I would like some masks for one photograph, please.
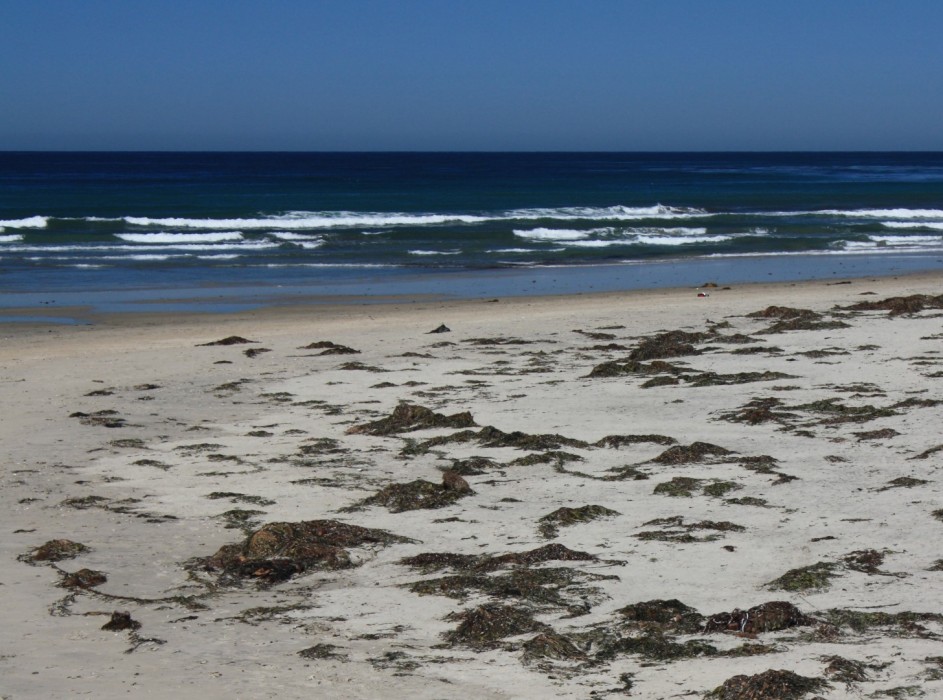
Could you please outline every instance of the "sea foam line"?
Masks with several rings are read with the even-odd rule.
[[[170,233],[166,232],[146,233],[122,233],[114,234],[116,238],[127,242],[147,244],[166,244],[207,243],[241,241],[243,237],[242,233],[237,231],[209,233]]]
[[[33,216],[27,218],[8,220],[0,220],[0,227],[5,228],[45,228],[47,225],[50,217],[44,216]]]

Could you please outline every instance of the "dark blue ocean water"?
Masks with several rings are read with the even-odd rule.
[[[943,153],[708,154],[525,153],[0,153],[0,305],[27,305],[51,295],[75,301],[94,293],[139,298],[194,294],[207,288],[224,297],[249,287],[275,297],[288,294],[435,294],[463,296],[644,287],[719,276],[729,280],[871,274],[943,267]]]

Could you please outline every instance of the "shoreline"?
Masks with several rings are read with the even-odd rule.
[[[42,278],[32,275],[19,281],[8,279],[6,288],[0,291],[0,320],[53,314],[64,325],[84,322],[61,311],[82,307],[98,315],[137,312],[173,314],[194,312],[229,313],[289,305],[329,305],[392,304],[405,300],[455,301],[500,298],[559,296],[693,287],[711,281],[723,286],[768,283],[793,283],[937,273],[943,270],[943,261],[937,255],[797,255],[726,258],[698,258],[557,267],[548,266],[418,273],[398,269],[384,274],[346,273],[335,278],[318,279],[299,272],[253,281],[251,274],[234,286],[228,272],[204,270],[203,278],[168,287],[154,286],[152,277],[108,279],[78,277],[53,280],[46,289]],[[69,290],[58,289],[61,284],[73,284]]]
[[[913,685],[931,694],[943,682],[933,659],[943,633],[938,512],[943,512],[938,429],[943,402],[942,306],[890,317],[887,311],[848,311],[856,302],[943,292],[943,274],[731,285],[699,299],[696,286],[558,296],[273,307],[232,314],[86,313],[92,325],[0,324],[0,393],[11,410],[0,427],[3,454],[0,524],[5,529],[0,697],[66,697],[89,692],[106,699],[133,693],[259,697],[317,692],[345,698],[376,698],[391,689],[420,698],[582,697],[631,691],[633,697],[701,696],[734,675],[778,669],[831,684],[815,692],[831,700]],[[383,531],[399,539],[345,547],[335,564],[309,563],[283,580],[266,580],[268,564],[224,574],[193,565],[268,523],[322,520]],[[457,470],[470,488],[437,507],[401,510],[378,498],[390,486],[441,482],[443,469]],[[787,602],[801,613],[763,631],[710,631],[709,619],[772,601]],[[468,411],[475,427],[436,425],[371,434],[403,401],[449,417]],[[525,612],[504,634],[483,643],[462,635],[488,605],[492,613]],[[633,618],[641,602],[677,599],[695,626]],[[675,355],[628,360],[647,340],[667,331],[688,333]],[[43,543],[66,537],[89,548],[60,562],[28,561]],[[775,327],[789,316],[748,317],[774,306],[809,310],[795,331]],[[789,573],[814,567],[815,585],[783,589],[770,585]],[[114,611],[128,611],[141,629],[112,632],[100,629]],[[404,564],[404,559],[430,553],[457,555],[437,570]],[[78,586],[64,576],[84,569],[102,573],[106,581]],[[548,543],[579,555],[503,564],[503,555],[560,556]],[[456,435],[494,425],[505,443]],[[586,508],[570,520],[549,518],[560,508]],[[205,345],[239,335],[247,344]],[[863,613],[887,613],[879,624]]]

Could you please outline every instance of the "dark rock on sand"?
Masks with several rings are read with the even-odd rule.
[[[106,624],[102,626],[101,630],[115,632],[128,630],[133,631],[140,629],[141,623],[133,619],[129,612],[116,611],[112,613],[111,618]]]

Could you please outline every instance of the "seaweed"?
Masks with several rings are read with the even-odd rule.
[[[829,398],[795,406],[792,410],[802,410],[815,413],[825,414],[828,418],[823,418],[820,422],[825,425],[834,425],[844,423],[861,423],[884,417],[897,416],[897,412],[889,408],[878,408],[870,405],[858,406],[848,406],[841,403],[839,398]]]
[[[703,487],[703,494],[707,496],[721,498],[731,491],[742,489],[742,486],[734,482],[726,481],[715,481]]]
[[[869,680],[869,676],[865,669],[875,667],[862,662],[844,658],[833,654],[822,659],[827,665],[824,670],[825,675],[830,677],[834,680],[848,684],[865,681]]]
[[[410,540],[379,529],[371,529],[330,520],[314,520],[312,521],[270,523],[249,534],[243,542],[224,546],[211,556],[195,560],[194,564],[210,572],[217,572],[238,578],[254,578],[264,582],[275,583],[314,567],[322,567],[330,569],[353,567],[348,548],[369,545],[385,546]]]
[[[348,371],[365,371],[379,373],[387,372],[387,370],[374,366],[365,364],[361,362],[354,361],[342,364],[336,369]]]
[[[243,351],[243,354],[250,359],[267,352],[271,352],[271,349],[267,348],[251,348]]]
[[[519,607],[488,603],[473,609],[450,614],[445,618],[450,621],[459,621],[459,626],[443,635],[448,644],[454,646],[464,646],[479,650],[492,648],[502,639],[532,632],[543,632],[550,631],[549,626],[536,621],[530,611]]]
[[[926,637],[934,637],[920,622],[933,622],[938,624],[943,622],[943,615],[936,613],[920,613],[908,611],[895,613],[877,612],[843,609],[830,609],[820,614],[828,624],[837,629],[848,628],[859,634],[875,628],[883,628],[893,633],[897,636]]]
[[[540,464],[554,463],[558,465],[568,462],[579,461],[583,461],[583,457],[572,453],[556,450],[552,450],[542,453],[535,453],[509,461],[507,466],[530,466]]]
[[[222,346],[227,346],[243,344],[255,343],[259,341],[252,341],[240,336],[232,335],[234,336],[229,336],[222,339],[197,345],[197,347]]]
[[[661,376],[659,377],[655,377],[646,381],[641,384],[641,388],[652,388],[662,386],[679,385],[680,381],[677,377]]]
[[[666,465],[678,465],[690,463],[714,463],[720,461],[714,458],[735,454],[730,450],[707,442],[695,442],[689,445],[677,445],[669,448],[650,461],[656,463]]]
[[[320,643],[313,646],[298,651],[297,654],[303,658],[310,660],[317,660],[334,659],[346,661],[348,657],[344,654],[341,654],[334,651],[339,648],[335,645],[327,643]]]
[[[386,507],[392,514],[413,510],[442,508],[453,504],[462,498],[474,493],[464,479],[455,472],[446,472],[443,476],[443,483],[437,484],[421,479],[406,483],[391,484],[373,495],[341,511],[350,512],[367,506],[380,505]]]
[[[629,359],[636,362],[642,361],[700,354],[700,351],[695,348],[693,344],[702,342],[710,336],[705,333],[674,330],[643,339],[634,350],[630,352]]]
[[[816,312],[809,309],[796,308],[773,305],[761,310],[746,315],[750,318],[759,318],[766,319],[775,318],[780,320],[784,320],[796,318],[819,318],[822,316]]]
[[[716,647],[702,640],[689,640],[683,643],[676,642],[671,638],[666,636],[656,629],[646,630],[644,635],[637,637],[622,637],[612,641],[603,646],[596,658],[603,659],[613,658],[620,654],[638,655],[645,659],[653,661],[670,661],[716,655],[720,652]]]
[[[703,479],[697,479],[689,477],[675,477],[669,481],[657,484],[653,490],[653,494],[658,495],[664,495],[674,497],[692,497],[694,490],[700,488],[704,481]]]
[[[318,355],[360,354],[360,351],[343,345],[337,344],[331,341],[317,341],[297,349],[306,350],[320,349],[323,351]]]
[[[27,553],[18,557],[20,561],[29,563],[42,562],[48,562],[53,563],[74,558],[91,550],[87,545],[66,539],[55,539],[46,542]]]
[[[632,445],[642,443],[650,443],[662,445],[672,445],[677,442],[675,439],[667,436],[655,434],[644,434],[642,435],[608,435],[593,443],[593,446],[603,448],[613,448],[617,449],[627,445]]]
[[[931,483],[927,480],[904,476],[896,478],[890,481],[883,487],[875,490],[881,492],[896,488],[912,488],[916,486],[924,485],[929,483]]]
[[[538,528],[542,536],[548,538],[556,537],[560,528],[591,521],[603,517],[610,517],[620,515],[617,511],[598,505],[587,505],[576,508],[562,507],[540,518],[538,522]]]
[[[856,436],[859,442],[864,440],[887,439],[900,435],[899,432],[891,428],[885,428],[876,430],[869,431],[853,432],[852,434]]]
[[[432,428],[466,428],[477,425],[468,411],[447,416],[433,411],[420,405],[400,403],[388,417],[368,423],[353,426],[346,431],[347,434],[364,434],[381,436]]]
[[[134,631],[141,628],[141,623],[133,619],[129,612],[116,611],[111,614],[110,620],[101,627],[102,630],[115,632],[120,631]]]
[[[686,378],[690,385],[694,387],[717,386],[733,385],[783,379],[796,378],[796,376],[780,372],[768,371],[761,372],[744,372],[729,374],[721,374],[714,372],[703,372],[691,378]]]
[[[728,521],[702,521],[684,524],[682,516],[673,516],[671,517],[654,519],[643,524],[645,526],[660,525],[665,527],[665,529],[653,531],[643,531],[633,536],[644,541],[660,541],[680,543],[694,543],[715,541],[721,537],[717,532],[744,532],[744,527]],[[715,532],[702,537],[696,537],[692,533],[699,530],[711,530]]]
[[[239,508],[226,511],[214,517],[225,521],[225,529],[240,529],[248,534],[259,525],[258,516],[266,515],[264,511],[251,509],[237,509]]]
[[[616,611],[627,622],[646,628],[656,625],[663,632],[670,631],[681,634],[692,634],[702,631],[704,618],[699,612],[676,599],[656,599],[628,605]]]
[[[782,590],[796,592],[823,590],[828,588],[831,584],[831,579],[838,575],[836,571],[839,565],[829,562],[819,562],[815,564],[790,570],[778,578],[768,583],[767,587],[773,590]]]
[[[63,577],[59,584],[60,587],[72,589],[90,589],[103,584],[107,582],[107,575],[103,572],[86,568],[84,568],[71,573],[62,572]]]
[[[918,459],[927,459],[932,455],[937,453],[943,450],[943,443],[930,448],[919,454],[909,458],[909,459],[913,460]]]
[[[908,296],[891,297],[878,301],[863,301],[843,308],[843,310],[860,311],[888,311],[889,318],[905,314],[909,315],[921,312],[926,309],[943,309],[943,295],[935,296],[923,294],[915,294]]]
[[[267,506],[274,505],[276,502],[258,495],[250,495],[233,492],[212,492],[205,497],[212,500],[228,499],[233,502],[246,503],[261,506]]]
[[[721,419],[731,422],[739,422],[751,425],[756,425],[768,422],[774,422],[785,423],[788,419],[797,418],[797,414],[786,411],[774,410],[784,405],[781,399],[774,397],[753,398],[735,411],[720,414]]]
[[[605,362],[595,366],[585,378],[614,377],[629,375],[666,374],[676,376],[684,374],[686,370],[678,365],[656,360],[646,364],[636,360],[631,360],[622,362],[614,361]]]
[[[706,700],[798,700],[807,694],[828,688],[829,684],[823,680],[799,675],[791,671],[771,669],[751,676],[743,675],[733,676],[705,696]]]
[[[746,610],[735,609],[731,612],[724,612],[709,616],[705,621],[703,631],[707,633],[716,632],[737,632],[751,634],[756,634],[774,631],[779,631],[798,626],[808,626],[818,623],[815,619],[808,617],[791,603],[782,601],[771,601],[750,608]]]
[[[501,464],[487,457],[473,456],[468,458],[453,460],[450,469],[457,474],[464,476],[471,476],[483,474],[488,471],[501,468]]]
[[[424,573],[430,573],[448,568],[460,571],[488,572],[509,566],[528,566],[549,561],[597,561],[595,556],[585,552],[575,551],[557,543],[552,543],[531,550],[494,556],[484,555],[469,555],[450,553],[425,553],[402,559],[400,564],[420,569]]]
[[[113,428],[127,427],[128,425],[125,419],[118,417],[118,411],[106,409],[91,413],[79,412],[70,413],[69,417],[78,418],[83,425],[98,427]]]
[[[585,661],[589,658],[571,639],[551,630],[539,633],[523,644],[522,649],[522,662],[527,663],[549,659],[557,661]]]

